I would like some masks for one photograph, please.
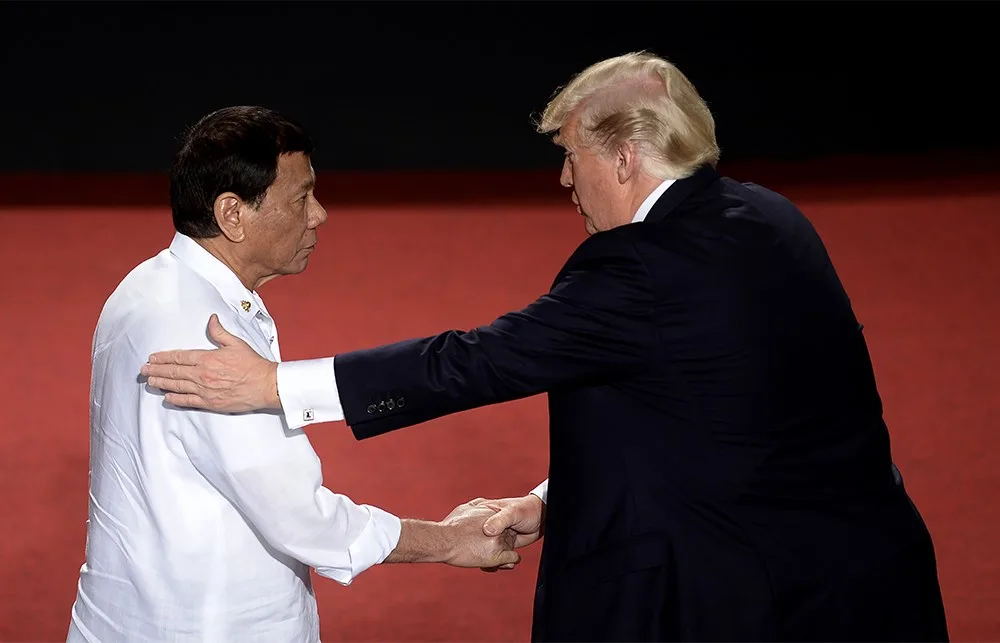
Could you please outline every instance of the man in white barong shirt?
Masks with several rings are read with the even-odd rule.
[[[311,643],[319,640],[318,612],[308,568],[345,586],[372,565],[394,562],[442,562],[463,567],[508,568],[519,561],[512,534],[485,538],[482,525],[494,510],[465,503],[440,522],[403,519],[374,506],[360,504],[323,486],[320,462],[305,433],[276,412],[228,414],[178,408],[135,375],[150,353],[170,347],[211,348],[203,320],[213,315],[268,360],[281,361],[276,325],[256,290],[272,277],[304,271],[326,214],[313,193],[312,144],[301,126],[263,107],[224,108],[205,117],[188,132],[171,171],[171,202],[176,233],[168,248],[133,269],[105,303],[94,337],[91,406],[90,500],[86,550],[68,635],[69,642],[209,641]]]

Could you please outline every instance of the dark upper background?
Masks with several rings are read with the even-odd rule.
[[[532,130],[531,115],[541,110],[555,88],[592,61],[644,48],[674,60],[690,77],[713,108],[725,160],[798,159],[841,154],[911,153],[946,150],[996,151],[1000,146],[995,90],[997,38],[991,2],[471,2],[366,2],[178,2],[3,2],[0,6],[0,128],[0,172],[165,171],[180,130],[204,113],[224,105],[255,103],[286,110],[308,125],[320,145],[313,161],[318,170],[535,169],[558,164],[558,150]]]

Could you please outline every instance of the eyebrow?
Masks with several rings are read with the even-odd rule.
[[[300,184],[297,189],[295,193],[299,193],[307,191],[315,185],[315,176],[311,176],[310,178]]]

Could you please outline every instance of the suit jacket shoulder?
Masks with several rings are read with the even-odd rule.
[[[648,277],[649,273],[636,247],[633,235],[623,226],[591,235],[579,244],[558,272],[553,282],[553,287],[561,281],[574,274],[596,269],[605,270],[630,264]]]

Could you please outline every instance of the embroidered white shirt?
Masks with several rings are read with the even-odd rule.
[[[166,405],[162,393],[148,387],[138,373],[150,353],[175,348],[215,348],[206,333],[206,320],[215,312],[224,326],[270,360],[281,361],[276,327],[262,300],[240,282],[234,272],[193,240],[177,233],[169,248],[133,269],[105,303],[94,337],[90,432],[90,501],[86,552],[67,641],[143,643],[157,641],[319,642],[319,622],[309,569],[345,585],[369,567],[382,562],[398,543],[401,521],[395,516],[373,506],[359,505],[323,486],[320,462],[300,424],[288,427],[280,413],[217,414]]]

